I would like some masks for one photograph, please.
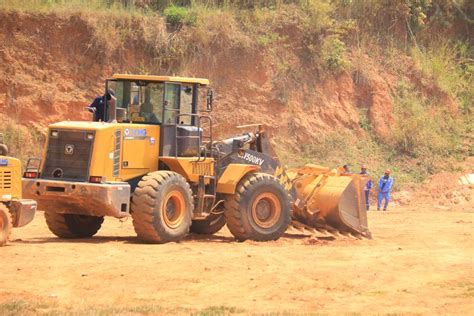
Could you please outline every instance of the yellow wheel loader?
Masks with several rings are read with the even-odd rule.
[[[48,227],[55,235],[65,238],[84,238],[93,236],[100,228],[105,216],[120,218],[130,216],[139,239],[146,242],[159,243],[181,240],[189,231],[199,234],[214,234],[226,225],[237,240],[276,240],[286,231],[292,219],[305,227],[363,235],[368,233],[364,208],[360,209],[360,188],[354,185],[359,179],[328,174],[317,174],[286,173],[273,153],[265,134],[260,128],[256,133],[247,133],[219,141],[213,139],[211,113],[214,95],[207,79],[142,75],[116,74],[105,82],[105,93],[102,100],[87,110],[94,112],[94,122],[61,122],[50,125],[43,159],[29,161],[23,182],[25,195],[38,201],[39,209],[44,210]],[[311,192],[301,191],[299,185],[312,186]],[[199,103],[206,100],[205,110],[198,111]],[[316,202],[321,195],[329,202]],[[315,181],[308,183],[308,177],[313,177]],[[332,194],[320,189],[326,187]],[[336,187],[330,188],[336,182]]]
[[[34,217],[36,209],[36,202],[32,200],[22,199],[21,164],[19,160],[11,157],[7,157],[8,152],[8,148],[3,142],[3,135],[0,133],[0,247],[5,245],[13,227],[21,227],[26,225],[32,221]]]

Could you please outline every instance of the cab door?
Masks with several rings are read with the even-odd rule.
[[[160,140],[161,145],[160,156],[175,156],[176,152],[176,143],[177,141],[176,136],[176,132],[177,118],[180,113],[180,101],[181,84],[168,82],[165,85],[163,99],[163,115],[161,129],[161,142]]]

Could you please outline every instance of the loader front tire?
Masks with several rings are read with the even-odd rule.
[[[12,229],[12,226],[11,215],[8,209],[4,204],[0,203],[0,247],[5,246],[7,242]]]
[[[276,240],[281,237],[288,227],[291,219],[291,207],[289,194],[278,180],[278,179],[268,174],[260,173],[253,173],[244,177],[238,185],[235,194],[227,197],[225,204],[225,216],[228,228],[237,240],[243,241],[248,239],[258,241],[263,241]]]
[[[63,214],[51,212],[45,212],[44,214],[48,228],[55,235],[61,238],[66,238],[70,239],[75,238],[89,238],[95,235],[99,230],[105,218],[95,216],[72,214]]]
[[[185,178],[179,174],[171,171],[161,171],[163,170],[149,173],[141,179],[132,196],[131,213],[135,230],[139,239],[145,242],[152,243],[163,243],[182,240],[187,234],[191,225],[193,206],[193,199],[191,189]]]
[[[225,218],[223,214],[211,214],[203,220],[193,220],[190,229],[191,232],[197,234],[204,234],[211,235],[217,233],[226,223]]]

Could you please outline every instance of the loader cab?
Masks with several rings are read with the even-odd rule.
[[[111,79],[106,82],[107,89],[112,88],[115,92],[116,102],[116,114],[115,118],[120,122],[131,122],[141,124],[167,124],[194,125],[194,123],[191,115],[187,117],[181,116],[179,122],[177,119],[179,115],[184,113],[197,114],[199,84],[183,82],[165,82],[142,80],[131,80]],[[110,100],[107,107],[110,109]]]
[[[202,130],[198,108],[199,99],[209,98],[210,93],[212,102],[212,93],[203,89],[209,84],[207,79],[159,76],[115,74],[112,78],[106,81],[106,90],[113,89],[115,93],[114,105],[109,100],[107,104],[109,122],[116,120],[120,123],[128,123],[150,125],[159,125],[160,131],[160,156],[173,156],[177,157],[196,156],[199,152],[199,144],[202,140]],[[205,108],[210,109],[209,105]]]

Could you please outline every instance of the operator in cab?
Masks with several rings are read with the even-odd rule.
[[[140,104],[138,95],[135,95],[133,99],[132,104],[130,104],[130,120],[133,122],[161,123],[157,116],[154,112],[154,106],[151,101],[151,93],[150,89],[145,89],[145,98],[144,103]]]

